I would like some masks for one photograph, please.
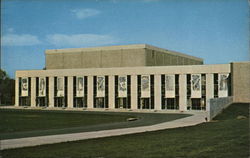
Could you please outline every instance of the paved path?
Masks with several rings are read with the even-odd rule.
[[[72,141],[83,140],[95,138],[100,138],[105,137],[122,135],[152,131],[174,128],[180,127],[191,126],[199,124],[205,121],[206,113],[201,112],[193,115],[189,117],[187,117],[180,119],[158,124],[147,126],[136,127],[119,129],[106,130],[90,132],[75,133],[69,134],[54,135],[44,136],[31,137],[25,138],[13,139],[1,140],[0,144],[1,150],[13,148],[17,148],[24,147],[41,145],[58,143]]]

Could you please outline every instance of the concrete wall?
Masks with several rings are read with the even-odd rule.
[[[231,83],[232,87],[232,94],[234,97],[234,102],[250,103],[250,62],[239,62],[235,63],[231,63],[232,77]]]
[[[184,57],[172,54],[171,51],[165,52],[152,50],[150,49],[146,49],[146,66],[161,66],[178,65],[199,65],[203,64],[203,62],[198,60],[186,57]]]
[[[227,108],[233,101],[233,97],[226,97],[224,98],[214,98],[209,100],[209,103],[207,107],[208,111],[208,119],[209,121],[213,119],[216,116],[221,113],[223,109]]]
[[[100,67],[101,63],[101,56],[99,52],[98,51],[95,51],[91,52],[82,52],[81,54],[81,58],[79,59],[82,59],[81,67],[82,67],[83,63],[86,68],[90,68],[94,66],[95,67]],[[65,68],[67,68],[67,65],[65,65]],[[90,60],[91,59],[93,60]]]
[[[128,67],[151,66],[156,66],[179,65],[192,65],[203,64],[203,60],[199,58],[180,53],[167,50],[155,47],[148,45],[143,44],[141,45],[137,45],[115,46],[108,47],[86,48],[66,49],[50,50],[46,50],[45,55],[46,53],[46,69],[62,69],[85,68],[98,68],[121,67]]]
[[[135,49],[125,50],[119,49],[121,50],[108,50],[88,51],[84,52],[84,51],[69,52],[57,53],[58,52],[52,53],[46,53],[46,69],[63,69],[84,68],[99,68],[120,67],[130,67],[141,66],[145,65],[145,49]]]

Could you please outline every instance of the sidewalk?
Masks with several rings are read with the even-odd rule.
[[[1,140],[0,144],[1,150],[13,148],[19,148],[24,147],[41,145],[48,144],[60,143],[64,142],[82,140],[97,138],[107,137],[138,133],[168,129],[196,125],[205,122],[206,113],[197,113],[193,115],[192,116],[168,122],[153,125],[149,126],[136,127],[119,129],[105,130],[101,131],[87,132],[77,133],[67,134],[55,135],[43,136],[33,137],[14,139]]]

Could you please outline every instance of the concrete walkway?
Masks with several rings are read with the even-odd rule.
[[[71,141],[84,140],[89,139],[106,137],[122,135],[138,133],[168,129],[196,125],[205,122],[206,113],[205,112],[201,112],[199,113],[195,113],[194,115],[180,119],[175,120],[168,122],[153,125],[147,126],[136,127],[119,129],[106,130],[90,132],[75,133],[69,134],[54,135],[44,136],[31,137],[25,138],[13,139],[1,140],[0,144],[1,150],[15,148],[19,148],[24,147],[41,145],[58,143]]]

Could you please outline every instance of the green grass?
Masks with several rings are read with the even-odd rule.
[[[72,127],[76,127],[82,125],[95,125],[113,122],[121,122],[126,120],[127,116],[117,115],[113,115],[107,114],[101,115],[101,120],[100,118],[100,114],[94,113],[78,113],[74,112],[48,111],[23,110],[9,110],[1,109],[0,112],[0,119],[2,120],[1,124],[0,133],[5,133],[25,131],[29,131],[43,129],[59,128]]]
[[[0,139],[9,139],[26,137],[59,134],[71,133],[92,131],[121,128],[140,126],[155,124],[180,118],[185,117],[190,115],[170,114],[141,113],[126,113],[122,112],[118,113],[114,112],[95,112],[83,111],[79,112],[73,111],[55,111],[33,110],[0,109],[0,118],[1,122],[0,127]],[[131,117],[136,117],[140,120],[129,122],[125,121]]]
[[[6,150],[2,151],[2,156],[7,158],[18,157],[18,158],[29,157],[35,158],[40,157],[54,157],[58,158],[73,157],[85,157],[122,158],[128,157],[151,158],[159,158],[163,157],[166,158],[171,157],[185,158],[189,157],[198,158],[249,158],[249,104],[234,104],[224,111],[222,114],[215,118],[217,121],[201,124],[196,126],[151,132],[104,138],[79,141],[49,145],[45,145],[34,147]],[[236,118],[239,114],[248,117],[247,119],[237,120]]]

